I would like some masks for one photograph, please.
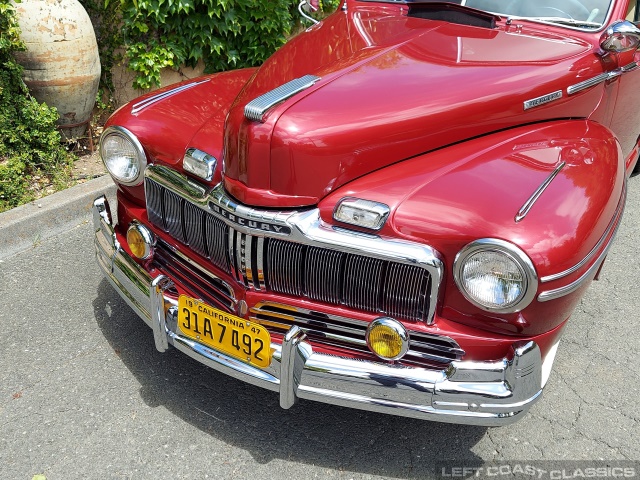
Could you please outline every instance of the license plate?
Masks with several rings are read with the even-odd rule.
[[[178,327],[183,334],[203,344],[250,364],[263,368],[269,366],[271,359],[271,344],[269,332],[261,325],[253,323],[210,306],[200,301],[181,294],[179,301]]]

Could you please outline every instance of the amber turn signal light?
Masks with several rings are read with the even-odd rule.
[[[155,237],[151,231],[143,225],[136,223],[132,223],[128,229],[126,237],[129,248],[134,256],[139,259],[144,260],[151,258],[153,254],[153,250],[155,243]]]
[[[391,361],[400,359],[405,355],[409,347],[409,334],[401,323],[391,318],[381,317],[373,321],[369,326],[366,335],[367,344],[370,350],[377,356],[382,359]]]

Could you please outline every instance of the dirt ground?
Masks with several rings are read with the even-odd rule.
[[[99,119],[91,130],[93,143],[89,142],[89,132],[87,132],[85,137],[73,140],[69,140],[68,149],[74,153],[77,157],[74,163],[72,175],[73,179],[76,183],[83,183],[94,178],[107,174],[107,171],[100,157],[98,149],[100,136],[103,130],[102,123]]]
[[[78,183],[83,183],[86,181],[105,175],[107,172],[96,148],[95,152],[85,155],[79,156],[77,160],[74,162],[73,171],[73,179]]]

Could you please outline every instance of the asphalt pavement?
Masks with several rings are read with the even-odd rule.
[[[49,479],[153,479],[392,478],[430,478],[444,459],[461,466],[477,467],[489,462],[535,462],[541,460],[640,461],[640,415],[638,408],[640,369],[640,273],[637,246],[640,235],[640,177],[629,181],[629,197],[624,219],[599,281],[592,284],[564,333],[553,372],[542,399],[522,421],[510,426],[490,429],[419,421],[301,401],[290,410],[280,409],[277,395],[236,381],[201,365],[173,349],[162,355],[155,350],[152,333],[104,280],[94,260],[90,213],[83,213],[61,231],[33,242],[20,252],[0,258],[0,479],[32,479],[37,473]]]

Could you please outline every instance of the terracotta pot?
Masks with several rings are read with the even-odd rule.
[[[93,27],[87,13],[77,0],[22,0],[21,3],[14,3],[21,31],[21,37],[27,46],[27,50],[16,54],[17,61],[24,67],[24,80],[33,96],[39,101],[57,108],[60,117],[59,126],[74,125],[87,121],[90,117],[94,106],[101,70],[97,44]],[[62,128],[61,132],[67,137],[74,138],[84,135],[86,124],[72,128]]]

